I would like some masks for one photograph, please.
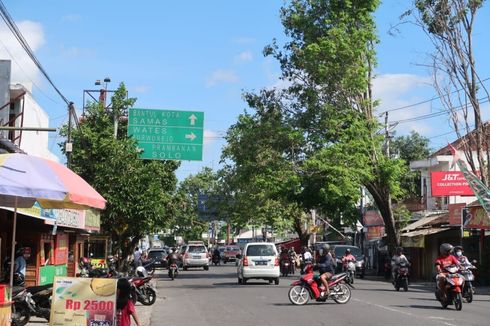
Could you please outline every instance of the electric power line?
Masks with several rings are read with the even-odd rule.
[[[20,31],[11,17],[2,1],[0,0],[0,15],[17,40],[40,71],[63,100],[67,105],[70,103],[67,99],[56,86],[49,76],[46,71],[41,64],[34,54],[32,50]]]
[[[433,97],[429,99],[419,102],[395,108],[386,110],[380,113],[379,114],[379,115],[383,115],[387,112],[391,112],[400,110],[417,106],[423,104],[428,103],[441,98],[443,96],[451,95],[452,94],[457,93],[463,90],[463,88],[461,88],[445,94],[439,96]],[[478,84],[482,84],[487,81],[490,80],[490,77],[488,77],[476,83]]]

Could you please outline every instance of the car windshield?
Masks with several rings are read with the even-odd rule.
[[[226,247],[226,251],[239,251],[239,248],[237,247]]]
[[[352,255],[356,257],[358,259],[362,257],[363,255],[360,249],[360,248],[353,246],[336,246],[334,250],[336,257],[342,257],[345,253],[346,249],[350,249]]]
[[[270,245],[252,245],[247,248],[247,252],[246,255],[249,256],[275,256],[274,248]]]
[[[148,253],[148,257],[151,258],[157,258],[162,257],[166,255],[166,252],[162,250],[158,251],[151,251]]]
[[[203,246],[189,246],[188,252],[191,253],[206,253],[206,248]]]

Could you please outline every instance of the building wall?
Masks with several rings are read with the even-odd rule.
[[[30,155],[36,156],[55,161],[59,161],[58,157],[49,150],[49,135],[57,133],[58,132],[34,131],[22,131],[22,138],[20,148]],[[32,127],[49,128],[49,117],[46,113],[33,98],[31,93],[28,91],[25,96],[24,111],[24,127]]]
[[[11,75],[11,65],[9,60],[0,60],[0,107],[4,106],[4,105],[10,101],[10,92],[9,88]],[[0,111],[0,125],[6,124],[9,119],[9,106]],[[5,131],[0,131],[0,138],[7,138],[8,133]]]

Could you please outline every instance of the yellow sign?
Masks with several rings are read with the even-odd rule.
[[[63,325],[78,326],[115,326],[115,320],[117,279],[95,278],[86,278],[56,277],[54,282],[50,320],[50,325],[54,325],[59,326]]]

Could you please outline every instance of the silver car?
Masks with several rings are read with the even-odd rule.
[[[197,267],[203,267],[205,271],[209,269],[209,255],[206,248],[203,244],[189,244],[183,248],[182,257],[182,263],[183,269],[185,272],[188,268]]]

